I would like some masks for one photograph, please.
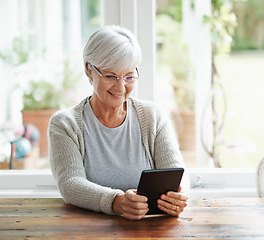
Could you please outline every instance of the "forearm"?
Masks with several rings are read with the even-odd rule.
[[[116,190],[98,185],[87,180],[83,163],[83,158],[80,149],[80,143],[76,141],[82,136],[76,137],[73,135],[70,137],[66,130],[54,124],[51,124],[49,130],[49,156],[52,173],[57,183],[60,192],[65,202],[80,207],[108,214],[115,214],[112,210],[112,203],[117,193],[124,193],[120,190]]]
[[[114,215],[115,213],[112,208],[113,202],[117,194],[121,194],[124,193],[120,190],[116,190],[98,185],[88,181],[87,179],[81,179],[71,178],[71,180],[58,184],[61,193],[65,202],[79,207],[99,212],[103,212],[110,215]]]

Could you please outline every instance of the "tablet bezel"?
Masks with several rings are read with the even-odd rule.
[[[149,211],[146,215],[161,214],[165,214],[165,212],[161,210],[157,207],[157,201],[163,193],[164,195],[169,191],[179,192],[178,191],[184,171],[184,168],[169,168],[165,169],[156,169],[146,170],[142,171],[140,179],[137,190],[137,194],[146,196],[148,199]]]

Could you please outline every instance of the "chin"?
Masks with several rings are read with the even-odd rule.
[[[126,100],[127,99],[123,98],[122,99],[111,101],[110,105],[115,108],[122,106],[126,101]]]

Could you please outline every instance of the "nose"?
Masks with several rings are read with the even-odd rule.
[[[123,91],[125,88],[126,83],[123,78],[121,78],[117,81],[116,81],[115,85],[116,89],[120,90],[118,91]]]

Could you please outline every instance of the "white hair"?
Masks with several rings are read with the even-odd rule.
[[[123,71],[127,70],[131,66],[136,68],[139,64],[141,60],[141,50],[137,40],[133,34],[127,29],[120,26],[112,25],[102,27],[91,35],[91,36],[83,50],[83,58],[84,64],[89,63],[101,69],[106,70],[118,70]],[[88,77],[86,66],[85,71]]]

